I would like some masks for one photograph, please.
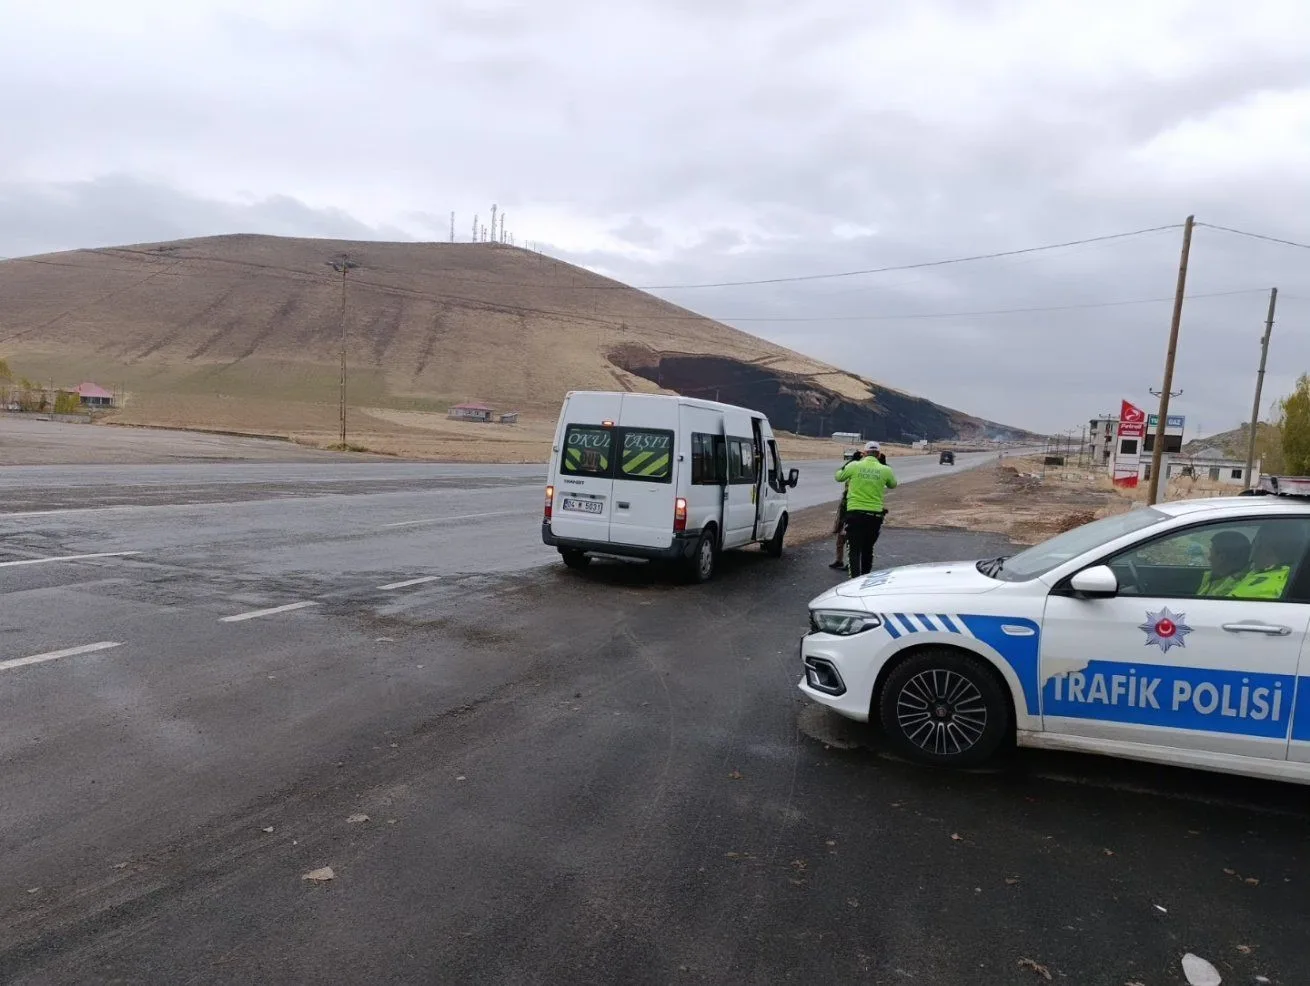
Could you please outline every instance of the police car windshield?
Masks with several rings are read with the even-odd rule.
[[[1146,507],[1104,518],[1063,533],[1007,558],[978,562],[978,570],[983,574],[999,580],[1016,582],[1034,579],[1074,558],[1093,550],[1122,536],[1142,530],[1168,519],[1168,514]]]

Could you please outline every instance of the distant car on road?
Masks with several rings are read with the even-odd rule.
[[[810,632],[801,641],[802,693],[850,719],[879,721],[892,745],[921,763],[965,766],[983,762],[1005,744],[1088,752],[1310,784],[1310,519],[1310,483],[1282,480],[1281,494],[1177,501],[1103,518],[1015,554],[982,561],[893,567],[837,586],[809,603]]]
[[[944,464],[955,465],[955,453],[952,451],[941,451],[939,458],[939,464]]]
[[[858,446],[851,446],[843,450],[843,461],[848,462],[852,460],[856,455],[862,451]]]

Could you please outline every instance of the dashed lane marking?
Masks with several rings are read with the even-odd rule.
[[[62,658],[103,651],[121,646],[121,642],[111,642],[105,641],[31,656],[22,658],[0,661],[0,671],[56,660]]]
[[[320,604],[312,601],[305,601],[259,610],[253,611],[220,618],[220,622],[230,623],[241,622],[254,619],[315,606]]]
[[[395,590],[432,582],[437,581],[440,576],[428,576],[382,585],[377,587],[379,591]]]
[[[8,567],[39,564],[56,562],[73,561],[113,557],[121,557],[139,554],[139,551],[124,551],[120,552],[109,552],[42,558],[26,559],[0,562],[0,567]]]

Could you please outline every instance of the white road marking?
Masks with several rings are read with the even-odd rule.
[[[124,551],[122,552],[110,552],[43,558],[28,559],[0,562],[0,567],[8,567],[56,562],[127,556],[139,554],[139,551]]]
[[[106,641],[15,659],[0,661],[0,670],[6,670],[51,661],[62,658],[106,650],[121,646],[121,642],[110,642]]]
[[[311,601],[305,601],[259,610],[253,611],[221,618],[220,622],[232,623],[241,622],[266,616],[273,615],[319,605],[319,603]]]
[[[427,576],[404,581],[386,584],[378,587],[378,590],[382,591],[399,589],[432,582],[438,580],[440,576]]]
[[[392,523],[383,525],[384,528],[402,527],[467,520],[510,515],[521,515],[531,510],[507,510],[492,512],[450,516],[403,522]]]

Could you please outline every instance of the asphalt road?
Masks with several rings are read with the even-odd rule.
[[[441,466],[343,466],[353,477],[230,472],[194,487],[228,489],[221,501],[61,510],[0,518],[7,562],[124,549],[139,554],[0,566],[0,981],[22,983],[390,982],[549,983],[1042,983],[1045,977],[1076,984],[1179,983],[1184,952],[1207,956],[1231,982],[1303,983],[1310,961],[1305,929],[1309,806],[1305,789],[1070,756],[1022,754],[994,770],[955,775],[914,768],[883,755],[873,731],[822,716],[795,691],[805,601],[831,583],[826,544],[789,553],[780,563],[753,551],[729,556],[713,585],[677,587],[646,566],[600,564],[581,574],[513,556],[523,545],[479,522],[432,519],[454,508],[535,522],[541,479],[512,469],[440,474]],[[994,538],[890,529],[880,543],[880,564],[1000,553]],[[133,471],[135,484],[181,490],[173,476]],[[253,484],[300,484],[297,495],[271,499]],[[316,884],[301,877],[326,865],[335,878]],[[380,492],[368,484],[400,481],[420,486]],[[4,471],[0,495],[25,488]]]
[[[229,588],[239,583],[271,605],[303,599],[303,592],[354,591],[357,580],[375,578],[382,584],[414,577],[476,575],[515,572],[557,560],[557,552],[541,544],[539,527],[545,478],[544,466],[395,463],[327,463],[319,464],[238,464],[93,467],[16,467],[0,470],[0,581],[4,563],[43,557],[137,551],[153,562],[184,569],[188,585],[202,590],[196,572]],[[800,462],[801,484],[790,493],[793,510],[833,501],[839,492],[831,478],[839,462]],[[902,480],[910,482],[951,469],[926,456],[893,461]],[[995,460],[991,453],[960,455],[957,469]]]

